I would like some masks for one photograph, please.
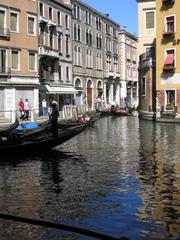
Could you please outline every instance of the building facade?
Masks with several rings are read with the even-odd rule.
[[[138,70],[137,72],[138,66],[137,45],[137,37],[134,35],[128,32],[124,29],[120,29],[119,34],[119,50],[120,62],[119,60],[120,68],[119,66],[121,79],[120,84],[121,82],[120,88],[120,92],[121,102],[126,97],[128,98],[130,106],[131,105],[137,107],[138,105]]]
[[[156,0],[137,0],[138,4],[138,43],[139,65],[138,69],[139,95],[139,110],[150,112],[156,112],[156,69],[155,60],[156,38]]]
[[[60,108],[65,104],[72,104],[76,90],[73,88],[72,69],[72,41],[71,32],[72,26],[71,19],[71,14],[72,10],[70,1],[56,0],[57,1],[41,0],[38,3],[38,15],[39,37],[39,78],[41,86],[40,87],[40,101],[45,98],[49,106],[54,98],[56,100]]]
[[[101,13],[81,1],[77,0],[78,1],[72,1],[73,9],[73,25],[72,29],[73,33],[73,73],[74,85],[78,92],[76,96],[76,104],[87,104],[90,109],[94,109],[96,104],[97,98],[101,98],[101,99],[105,105],[114,100],[119,100],[119,78],[120,76],[118,70],[118,33],[119,25],[113,22],[108,16]]]
[[[37,11],[36,2],[32,0],[24,0],[22,5],[21,1],[5,0],[0,0],[0,109],[3,115],[8,118],[14,119],[16,110],[18,109],[18,103],[20,98],[28,98],[28,99],[33,109],[38,109],[38,88],[39,84],[38,73],[38,53],[37,30]]]
[[[119,105],[120,103],[120,85],[121,87],[120,80],[119,59],[119,52],[118,37],[120,26],[112,20],[110,19],[108,14],[105,14],[103,18],[103,38],[105,46],[104,57],[104,94],[105,104],[107,105],[114,104],[114,103]]]
[[[156,15],[157,21],[157,39],[156,43],[157,47],[156,53],[157,57],[157,69],[156,76],[157,82],[156,86],[157,92],[158,107],[162,110],[166,111],[167,110],[172,110],[176,109],[180,114],[180,15],[179,17],[180,2],[177,0],[157,0],[157,17]]]

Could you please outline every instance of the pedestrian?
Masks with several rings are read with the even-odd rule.
[[[42,101],[42,112],[43,116],[46,116],[47,114],[47,107],[46,100],[44,98]]]
[[[51,123],[53,134],[53,135],[56,139],[58,136],[58,123],[59,111],[58,111],[56,102],[53,102],[52,105],[52,111],[50,117],[51,115]]]
[[[25,113],[24,120],[27,120],[28,122],[29,118],[29,112],[31,107],[27,98],[26,97],[24,104],[24,109]]]
[[[20,100],[18,104],[18,106],[20,113],[20,120],[23,120],[25,115],[25,114],[24,110],[25,112],[23,99],[24,98],[20,98]]]

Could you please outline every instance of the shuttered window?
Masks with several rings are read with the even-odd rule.
[[[17,23],[18,17],[17,13],[11,13],[10,19],[11,23],[10,21],[11,27],[11,31],[17,32],[18,31],[17,27]]]
[[[28,17],[28,34],[30,34],[34,35],[35,33],[35,21],[34,17]]]
[[[19,69],[19,51],[17,50],[13,50],[12,53],[12,69],[17,70]]]
[[[31,52],[29,54],[29,70],[33,71],[36,70],[36,66],[35,65],[36,62],[35,59],[36,61],[35,57],[35,53]]]
[[[0,11],[0,34],[3,34],[4,32],[4,24],[5,12],[1,10]]]

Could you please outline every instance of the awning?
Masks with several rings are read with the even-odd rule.
[[[46,92],[50,94],[73,94],[78,93],[78,89],[77,91],[74,87],[70,86],[62,87],[54,86],[44,85],[40,85],[39,90],[43,92]]]
[[[173,65],[174,61],[174,54],[167,54],[165,61],[165,65]]]

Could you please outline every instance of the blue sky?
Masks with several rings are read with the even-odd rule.
[[[138,34],[137,33],[138,29],[138,19],[137,8],[137,4],[136,0],[81,0],[84,2],[93,7],[99,11],[103,13],[108,13],[111,18],[122,26],[126,26],[126,30],[129,32]]]

